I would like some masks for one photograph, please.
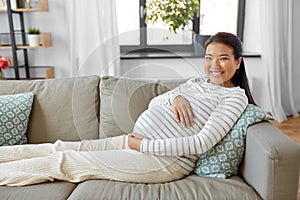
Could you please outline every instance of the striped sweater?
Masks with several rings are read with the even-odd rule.
[[[182,156],[191,158],[195,160],[202,154],[206,152],[222,139],[230,130],[238,119],[246,107],[248,101],[243,89],[238,87],[228,88],[208,83],[207,78],[198,78],[196,79],[191,79],[185,83],[170,91],[154,98],[149,104],[148,109],[139,116],[134,128],[134,132],[141,134],[145,137],[142,141],[140,149],[141,152],[158,156]],[[190,103],[194,116],[194,126],[187,128],[182,126],[175,120],[172,108],[172,103],[174,98],[179,95],[185,97]]]

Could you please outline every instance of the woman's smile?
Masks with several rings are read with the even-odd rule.
[[[215,77],[221,77],[223,73],[224,72],[218,71],[210,71],[211,75]]]

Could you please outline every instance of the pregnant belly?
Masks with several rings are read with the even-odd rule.
[[[150,108],[141,114],[137,120],[133,131],[144,136],[149,139],[159,139],[179,137],[183,137],[193,135],[198,133],[204,125],[202,124],[195,115],[194,122],[195,122],[193,126],[188,128],[184,127],[175,120],[173,112],[171,106],[161,106],[157,105]]]

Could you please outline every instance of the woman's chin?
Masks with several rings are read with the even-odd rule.
[[[224,82],[222,78],[217,78],[217,79],[213,77],[210,77],[210,83],[217,85],[223,86],[224,84]]]

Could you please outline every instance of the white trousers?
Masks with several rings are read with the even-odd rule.
[[[21,186],[57,180],[62,180],[72,182],[79,182],[91,179],[108,179],[128,182],[145,183],[157,183],[173,181],[180,179],[187,175],[187,172],[177,165],[174,161],[177,157],[156,157],[141,153],[137,151],[128,149],[127,142],[127,135],[96,140],[86,140],[79,142],[63,142],[59,140],[52,144],[48,143],[44,144],[34,144],[11,146],[0,147],[0,185],[15,186]]]

